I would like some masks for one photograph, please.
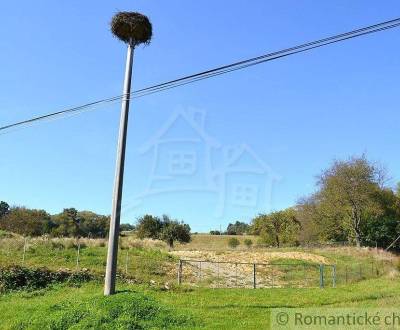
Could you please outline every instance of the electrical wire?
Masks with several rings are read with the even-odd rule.
[[[134,91],[129,95],[120,95],[88,103],[75,107],[47,114],[0,127],[0,134],[8,133],[12,129],[24,126],[30,126],[36,122],[68,116],[74,113],[81,113],[90,110],[100,105],[116,102],[126,97],[134,98],[138,98],[174,88],[231,72],[244,69],[253,66],[306,51],[366,35],[394,28],[400,26],[400,18],[391,20],[372,25],[348,32],[328,37],[274,52],[222,66],[183,77]]]

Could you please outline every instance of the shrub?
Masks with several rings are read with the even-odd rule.
[[[13,237],[13,234],[11,233],[0,229],[0,238],[9,238]]]
[[[235,248],[239,246],[240,245],[240,241],[236,238],[230,238],[228,242],[228,246],[231,248]]]
[[[253,241],[250,239],[246,239],[244,240],[244,244],[245,244],[247,248],[249,248],[253,245]]]
[[[10,266],[6,267],[0,268],[0,292],[14,290],[27,289],[31,290],[43,288],[51,284],[66,282],[77,284],[88,281],[93,278],[88,272],[84,271],[73,273],[69,271],[65,270],[51,271],[46,268],[30,268],[18,266]]]

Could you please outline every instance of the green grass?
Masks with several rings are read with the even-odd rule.
[[[78,288],[62,286],[29,293],[23,292],[6,294],[0,297],[0,310],[2,318],[1,329],[136,329],[141,327],[145,329],[198,329],[268,329],[271,308],[287,307],[291,308],[328,307],[400,307],[400,281],[384,278],[362,281],[345,287],[331,289],[197,289],[166,291],[155,290],[143,286],[119,285],[120,293],[114,296],[105,298],[102,295],[102,284],[93,282]]]
[[[93,282],[78,288],[73,288],[65,286],[60,286],[50,289],[29,293],[14,293],[0,297],[0,309],[2,317],[1,329],[150,329],[179,328],[183,326],[189,328],[195,326],[194,320],[189,316],[179,313],[174,310],[163,305],[150,296],[137,291],[130,287],[114,296],[106,297],[102,295],[102,286]]]
[[[357,254],[355,249],[348,249],[344,248],[340,249],[330,248],[332,249],[317,249],[312,252],[328,258],[336,267],[336,278],[337,285],[344,285],[358,281],[373,278],[379,277],[392,271],[397,268],[396,265],[397,262],[393,256],[393,260],[385,259],[391,255],[387,254],[383,256],[386,258],[380,258],[373,249],[360,250]]]
[[[340,248],[334,249],[305,249],[301,248],[263,249],[248,249],[250,254],[254,251],[258,253],[269,252],[288,252],[295,251],[312,253],[326,257],[329,264],[336,264],[336,286],[344,285],[366,279],[379,277],[391,271],[394,267],[391,261],[381,260],[374,255],[374,251],[367,251],[352,249],[348,250]],[[160,249],[136,247],[132,247],[126,250],[119,250],[119,273],[132,279],[137,283],[146,283],[153,281],[161,284],[175,281],[177,258]],[[23,240],[2,240],[9,243],[0,245],[0,266],[16,264],[31,267],[41,267],[45,266],[53,270],[57,270],[61,268],[67,268],[73,270],[77,269],[77,247],[58,247],[50,242],[44,242],[30,245],[25,254],[25,258],[23,262]],[[288,265],[282,266],[258,266],[260,280],[267,283],[273,270],[274,284],[291,287],[304,286],[315,287],[319,286],[319,266],[313,262],[286,258],[271,260],[271,264],[283,263]],[[104,274],[107,250],[105,246],[94,246],[81,247],[79,259],[79,269],[85,268],[96,275]],[[227,242],[230,236],[203,235],[194,235],[193,241],[186,248],[195,247],[202,249],[209,243],[207,247],[215,247],[217,254],[224,254],[227,246]],[[324,271],[327,285],[332,285],[333,272],[332,267],[327,266]],[[246,236],[238,237],[243,240]],[[177,245],[176,249],[182,247]],[[205,284],[210,282],[205,280]],[[249,255],[250,262],[252,257]]]
[[[131,246],[130,250],[119,250],[119,274],[125,274],[127,264],[128,276],[133,284],[118,283],[119,294],[106,298],[102,296],[102,283],[93,281],[77,287],[61,284],[30,292],[26,291],[14,292],[0,295],[0,312],[1,318],[0,329],[186,329],[255,329],[268,328],[271,309],[277,307],[400,307],[400,283],[395,273],[396,265],[395,258],[389,254],[375,252],[367,249],[310,249],[294,248],[272,249],[252,249],[248,251],[266,252],[303,251],[326,257],[329,263],[337,265],[337,288],[329,288],[331,276],[327,267],[326,279],[327,285],[325,289],[316,288],[319,284],[319,265],[310,261],[285,258],[271,260],[271,268],[278,267],[276,278],[280,277],[289,283],[298,283],[307,275],[313,288],[223,289],[196,288],[183,286],[175,288],[177,259],[162,250]],[[46,266],[54,270],[61,268],[76,269],[76,248],[58,248],[38,244],[26,252],[24,265],[34,267]],[[106,254],[106,246],[88,246],[80,250],[80,268],[88,268],[90,272],[99,275],[104,274]],[[214,249],[222,255],[227,248],[228,236],[196,235],[191,247],[195,249]],[[4,244],[0,249],[0,266],[12,264],[22,264],[23,249],[21,245],[9,247]],[[173,290],[161,290],[168,281]],[[263,271],[261,267],[257,270],[268,275],[268,265]],[[346,268],[348,272],[348,282],[344,281]],[[315,273],[307,270],[315,267]],[[390,272],[395,279],[389,279]],[[359,273],[360,265],[362,270],[361,277]],[[281,267],[275,264],[287,264]],[[251,260],[251,252],[247,256]]]
[[[386,279],[375,279],[354,284],[347,287],[332,289],[249,289],[245,290],[241,289],[202,289],[184,293],[156,293],[151,295],[165,303],[175,302],[174,306],[203,320],[207,329],[254,329],[269,328],[269,312],[271,308],[287,307],[291,308],[302,307],[337,307],[342,306],[365,307],[389,307],[400,306],[400,282]]]
[[[49,245],[44,244],[31,247],[25,252],[25,259],[23,262],[23,246],[15,246],[11,248],[0,248],[0,266],[15,265],[21,265],[29,267],[46,267],[52,270],[64,269],[65,268],[73,270],[78,269],[87,269],[92,273],[96,275],[100,275],[104,274],[106,263],[107,248],[95,246],[81,248],[79,256],[79,267],[77,267],[77,250],[75,247],[59,249],[60,248],[53,248]],[[139,248],[132,248],[124,250],[119,250],[118,259],[119,273],[131,278],[138,282],[149,282],[150,280],[161,281],[170,281],[176,277],[171,271],[175,269],[177,261],[176,258],[163,251],[155,249]]]

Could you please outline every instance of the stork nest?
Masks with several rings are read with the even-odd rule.
[[[132,45],[145,44],[149,44],[151,40],[152,36],[152,25],[150,21],[147,16],[141,14],[136,12],[119,12],[113,16],[111,23],[111,30],[114,35],[115,36],[122,41],[128,43],[132,42]]]

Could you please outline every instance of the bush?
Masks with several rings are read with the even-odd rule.
[[[0,229],[0,238],[12,238],[13,236],[13,234],[11,233]]]
[[[250,239],[246,239],[244,240],[244,244],[245,244],[247,248],[249,248],[253,245],[253,241]]]
[[[228,246],[231,248],[235,248],[240,245],[240,241],[236,238],[230,238],[228,242]]]
[[[83,271],[74,273],[65,270],[51,271],[46,268],[37,268],[37,269],[18,266],[10,266],[6,267],[0,268],[0,292],[15,290],[26,289],[31,290],[40,289],[52,284],[66,282],[77,284],[89,281],[93,277],[87,272]]]

